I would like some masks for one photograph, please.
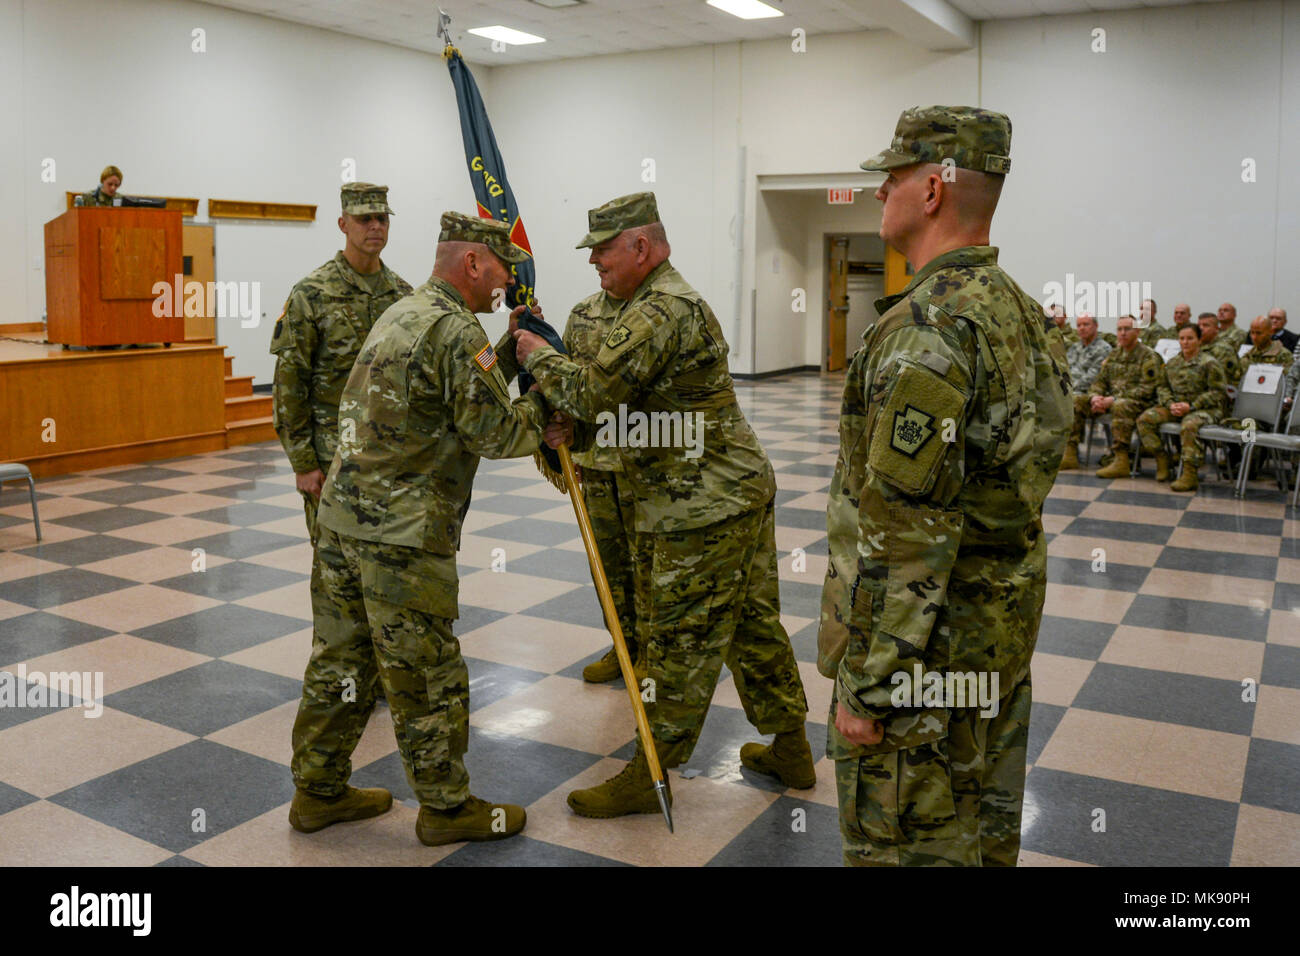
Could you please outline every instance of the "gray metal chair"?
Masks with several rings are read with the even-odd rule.
[[[1282,489],[1285,494],[1285,481],[1282,465],[1283,456],[1293,456],[1300,453],[1300,416],[1293,405],[1290,413],[1288,427],[1285,432],[1265,433],[1257,433],[1254,441],[1245,445],[1242,467],[1243,474],[1248,473],[1249,465],[1254,448],[1258,445],[1275,454],[1277,471]],[[1298,473],[1291,503],[1292,508],[1300,507],[1300,469],[1296,469]]]
[[[1246,371],[1238,388],[1230,417],[1243,422],[1250,418],[1256,422],[1256,428],[1253,437],[1257,442],[1262,433],[1273,432],[1282,418],[1282,407],[1285,391],[1285,379],[1280,374],[1269,392],[1249,391],[1243,386],[1260,375],[1262,370],[1281,368],[1277,366],[1252,365]],[[1247,434],[1244,428],[1230,428],[1220,425],[1207,425],[1198,430],[1199,439],[1215,446],[1224,445],[1250,446],[1253,442],[1247,440]],[[1235,497],[1244,497],[1249,471],[1249,456],[1247,452],[1242,458],[1235,480]]]
[[[1109,448],[1111,441],[1111,429],[1112,416],[1109,412],[1095,417],[1088,417],[1085,428],[1085,451],[1082,464],[1086,467],[1090,461],[1095,432],[1099,430],[1104,433],[1105,441],[1105,447]]]
[[[28,467],[17,463],[0,463],[0,485],[7,481],[26,480],[29,486],[29,491],[37,541],[42,540],[36,499],[35,494],[34,479]]]

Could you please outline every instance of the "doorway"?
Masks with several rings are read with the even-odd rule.
[[[824,235],[826,273],[824,362],[827,371],[841,371],[859,346],[863,335],[876,318],[874,302],[886,293],[887,248],[877,233],[842,233]]]

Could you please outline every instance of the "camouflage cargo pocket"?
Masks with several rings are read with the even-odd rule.
[[[457,617],[458,582],[454,559],[431,554],[420,549],[358,541],[362,582],[365,596],[398,606],[453,620]]]
[[[862,841],[877,846],[905,846],[924,838],[925,834],[951,824],[956,817],[946,739],[938,739],[918,746],[837,762],[836,769],[841,808],[841,824],[845,837],[852,842]]]

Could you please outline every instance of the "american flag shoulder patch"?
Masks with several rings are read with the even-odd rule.
[[[485,373],[495,366],[497,358],[491,345],[488,344],[475,356],[474,361]]]

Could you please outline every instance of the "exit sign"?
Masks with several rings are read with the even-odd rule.
[[[828,204],[853,204],[854,200],[854,190],[851,188],[828,188]]]

